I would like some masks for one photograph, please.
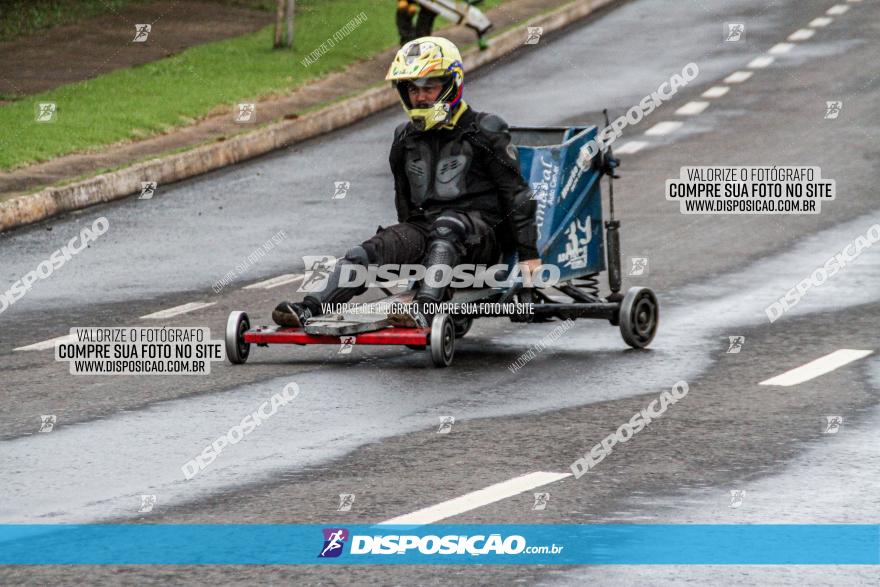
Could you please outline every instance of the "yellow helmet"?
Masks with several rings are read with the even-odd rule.
[[[454,44],[445,38],[428,36],[416,39],[405,44],[397,53],[390,67],[386,77],[398,91],[403,108],[418,130],[426,130],[436,127],[452,128],[466,106],[462,99],[464,72],[460,52]],[[410,102],[408,92],[409,84],[421,85],[431,78],[441,78],[443,85],[439,97],[431,108],[415,108]]]

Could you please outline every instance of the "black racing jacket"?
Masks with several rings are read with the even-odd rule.
[[[516,148],[512,143],[507,123],[495,114],[477,112],[468,107],[453,129],[416,130],[411,123],[404,123],[396,128],[389,158],[395,185],[395,202],[399,222],[414,221],[427,212],[448,208],[465,211],[478,210],[493,228],[504,252],[517,251],[520,260],[537,258],[535,214],[536,203],[527,184],[521,175]]]

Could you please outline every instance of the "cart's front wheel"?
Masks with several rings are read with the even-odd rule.
[[[438,367],[445,367],[451,364],[454,352],[455,338],[455,330],[452,319],[447,314],[436,314],[433,318],[431,327],[430,338],[430,344],[428,348],[431,358],[433,364]]]
[[[632,287],[626,293],[621,303],[619,313],[619,327],[624,341],[633,348],[645,348],[650,344],[656,334],[659,318],[659,304],[655,295],[649,288],[641,287]]]
[[[230,312],[228,319],[225,336],[225,345],[227,358],[231,364],[242,364],[246,362],[248,358],[250,350],[250,343],[244,342],[244,333],[250,329],[250,323],[248,315],[244,312],[240,311]]]

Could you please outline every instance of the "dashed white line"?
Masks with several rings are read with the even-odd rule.
[[[811,29],[800,29],[789,35],[788,40],[791,41],[802,41],[810,39],[815,33],[815,30]]]
[[[678,121],[664,121],[656,124],[645,132],[645,135],[652,136],[656,136],[670,134],[682,126],[684,122]]]
[[[649,144],[643,141],[628,141],[620,147],[614,150],[616,154],[632,154],[637,152],[641,150]]]
[[[792,386],[815,378],[837,369],[847,364],[872,354],[873,350],[840,349],[801,366],[759,383],[761,385]]]
[[[791,43],[778,43],[769,49],[768,53],[772,55],[779,55],[788,53],[796,46]]]
[[[846,5],[842,4],[838,4],[831,7],[826,11],[826,14],[831,15],[841,15],[847,12],[850,7]]]
[[[824,17],[818,17],[811,21],[809,24],[810,27],[819,28],[824,27],[830,24],[833,20],[832,18]]]
[[[260,176],[258,173],[254,173],[245,176],[225,181],[224,183],[224,187],[228,188],[228,186],[236,184],[245,181],[250,181]]]
[[[754,69],[760,69],[765,68],[770,65],[775,61],[775,58],[771,56],[761,56],[752,60],[747,66],[747,67]]]
[[[69,335],[61,336],[44,341],[13,349],[13,351],[33,351],[54,349],[56,342],[64,343],[65,342],[72,342],[76,340],[76,336],[67,334]]]
[[[482,507],[547,484],[552,483],[571,476],[571,473],[535,472],[511,479],[417,511],[381,522],[382,525],[400,525],[409,526],[429,524]]]
[[[746,81],[753,76],[753,72],[749,71],[736,71],[725,78],[723,81],[728,84],[741,83]]]
[[[246,286],[242,289],[270,289],[291,283],[301,279],[305,276],[301,274],[285,274]]]
[[[718,98],[722,97],[728,93],[730,89],[728,86],[713,86],[701,94],[702,97],[707,98]],[[752,72],[747,72],[750,74]]]
[[[167,309],[140,317],[140,319],[165,319],[197,310],[215,305],[217,302],[192,302]]]
[[[703,112],[711,104],[706,101],[691,101],[682,106],[675,111],[675,114],[688,116],[693,115],[697,115]]]

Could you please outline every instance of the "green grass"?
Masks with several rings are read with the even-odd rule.
[[[48,28],[78,21],[89,17],[113,13],[130,4],[147,2],[149,0],[0,0],[0,42],[12,40],[23,35],[29,35]],[[224,4],[267,11],[274,11],[274,0],[212,0]]]
[[[75,152],[99,149],[115,142],[145,138],[197,120],[218,109],[228,111],[231,118],[234,104],[289,90],[397,44],[397,33],[394,21],[394,3],[371,0],[298,0],[294,50],[272,50],[272,27],[244,36],[191,48],[175,56],[147,64],[110,73],[91,80],[64,86],[37,95],[24,97],[0,108],[0,169],[7,170]],[[363,11],[368,19],[309,67],[303,67],[301,60],[352,18]],[[39,102],[56,102],[58,119],[51,123],[35,123],[35,105]],[[504,0],[488,0],[480,6],[484,10]]]
[[[143,0],[0,0],[0,41],[8,41],[20,36],[34,33],[40,30],[117,10],[131,3]]]

